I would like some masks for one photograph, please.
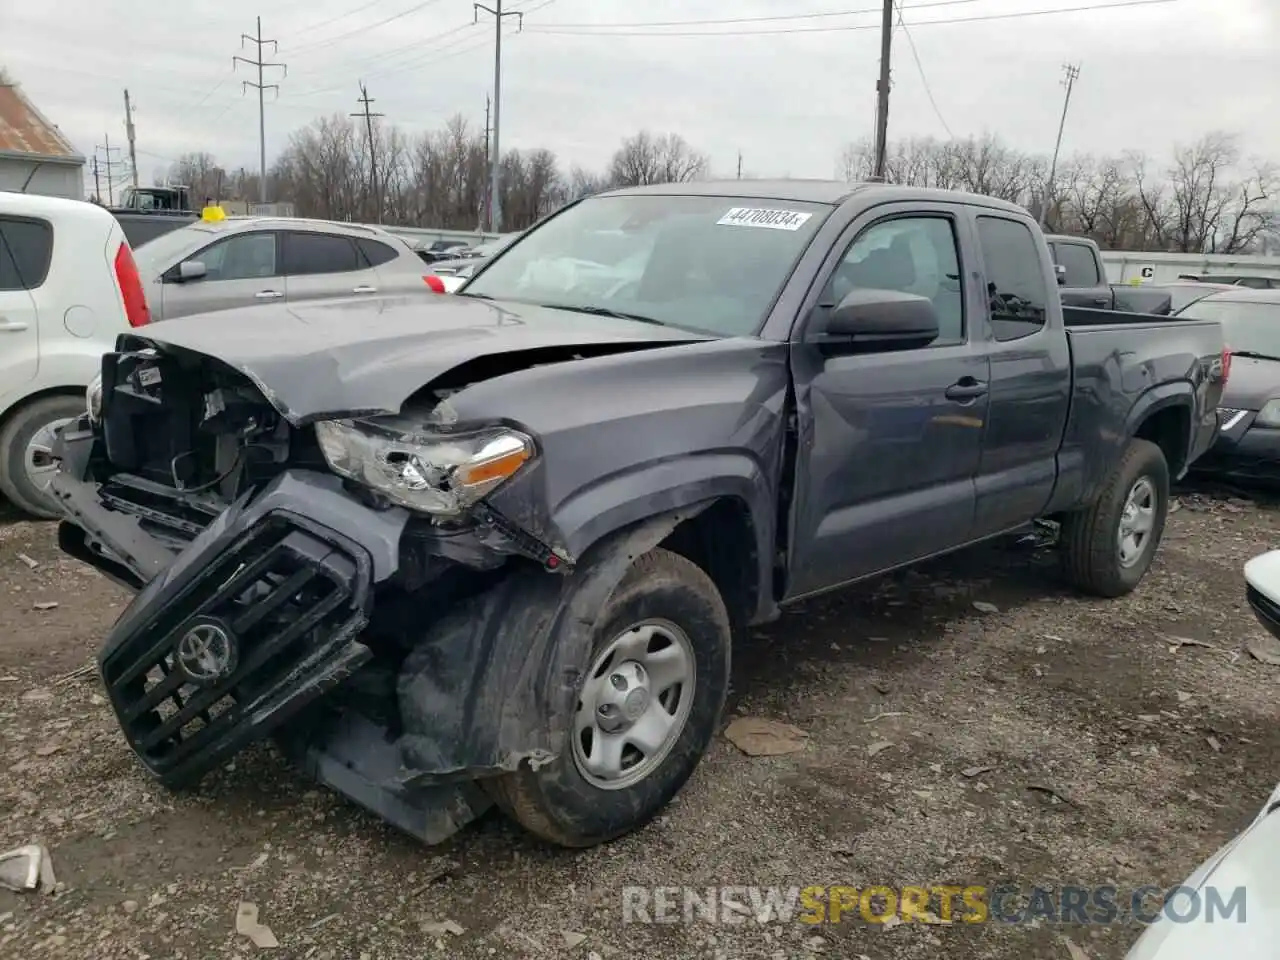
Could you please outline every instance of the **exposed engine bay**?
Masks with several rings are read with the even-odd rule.
[[[69,518],[58,531],[63,549],[140,592],[112,630],[99,658],[102,677],[127,739],[152,774],[171,787],[192,783],[253,739],[271,734],[288,755],[319,779],[429,843],[444,839],[490,804],[473,782],[549,756],[554,734],[542,716],[529,668],[553,676],[565,667],[552,648],[528,661],[569,603],[580,604],[584,591],[562,589],[571,559],[515,526],[481,498],[533,454],[531,440],[510,429],[459,434],[441,447],[451,397],[463,384],[443,382],[394,417],[291,424],[248,377],[203,354],[147,348],[108,354],[88,397],[88,414],[61,436],[63,466],[53,487]],[[416,451],[443,448],[435,460]]]

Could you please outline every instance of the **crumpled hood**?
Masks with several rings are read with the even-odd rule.
[[[287,420],[298,426],[324,415],[394,413],[417,391],[449,370],[482,357],[527,352],[564,349],[566,360],[575,348],[602,351],[691,342],[709,338],[688,331],[641,322],[518,304],[492,302],[423,292],[417,295],[318,302],[234,310],[164,322],[121,337],[116,349],[135,349],[146,343],[180,348],[216,358],[249,377]]]

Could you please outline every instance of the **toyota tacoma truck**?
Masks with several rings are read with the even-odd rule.
[[[1066,575],[1084,592],[1113,598],[1137,588],[1162,538],[1171,483],[1211,444],[1227,365],[1218,324],[1063,310],[1046,241],[1023,208],[985,197],[884,185],[739,181],[626,189],[569,204],[485,263],[456,295],[288,305],[144,327],[122,336],[88,392],[86,414],[60,432],[54,489],[63,510],[61,548],[138,591],[99,651],[100,677],[128,744],[152,776],[174,788],[192,784],[252,741],[267,737],[313,777],[429,844],[442,840],[495,804],[540,838],[577,848],[616,838],[651,819],[689,778],[720,724],[734,640],[799,600],[1046,520],[1056,522]],[[609,237],[609,266],[590,261],[599,237]]]

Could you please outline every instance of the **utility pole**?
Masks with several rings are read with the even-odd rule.
[[[132,184],[135,190],[139,187],[135,145],[135,129],[132,119],[132,106],[128,90],[124,89],[124,99],[126,115],[126,130],[128,142],[130,164],[132,176]]]
[[[885,179],[891,64],[891,44],[895,4],[895,0],[884,0],[882,23],[880,71],[877,86],[877,102],[874,150],[874,166],[872,180],[882,183]]]
[[[1049,178],[1042,203],[1038,220],[1039,226],[1043,229],[1046,223],[1047,213],[1051,202],[1055,184],[1056,172],[1066,119],[1074,83],[1078,79],[1080,71],[1079,65],[1063,64],[1064,78],[1060,83],[1066,91],[1062,113],[1050,169]]]
[[[490,208],[489,212],[490,230],[495,233],[501,231],[501,214],[499,194],[500,167],[501,161],[500,138],[501,62],[501,40],[504,17],[515,16],[521,30],[523,23],[523,13],[516,11],[503,12],[501,0],[494,0],[494,8],[481,3],[473,3],[473,20],[478,23],[478,12],[484,11],[492,15],[495,21],[495,54],[494,69],[492,146],[490,161]]]
[[[356,102],[363,104],[363,112],[349,115],[354,118],[363,117],[366,125],[370,157],[371,188],[377,211],[377,223],[382,224],[382,204],[377,175],[375,142],[372,122],[374,118],[383,117],[383,113],[371,113],[369,107],[375,101],[369,98],[365,85],[361,81],[360,88],[362,96]]]
[[[101,192],[98,159],[95,151],[92,164],[92,170],[95,184],[94,199],[96,203],[101,204]]]
[[[112,155],[113,151],[118,152],[120,148],[114,148],[109,145],[109,134],[104,134],[104,145],[95,147],[95,167],[97,162],[96,153],[97,149],[103,151],[104,155],[105,174],[107,182],[108,196],[108,206],[114,206],[113,183],[112,167],[113,163]]]
[[[485,124],[484,162],[486,171],[490,170],[490,140],[492,129],[490,124],[491,98],[486,93]],[[481,210],[482,214],[480,223],[476,232],[483,230],[488,219],[487,214],[490,205],[487,199],[481,201]]]
[[[741,150],[738,151],[737,170],[737,179],[742,180],[742,154]]]
[[[259,103],[260,175],[259,200],[263,203],[267,203],[267,178],[266,171],[264,94],[266,89],[273,89],[278,97],[279,89],[278,84],[264,84],[264,69],[277,67],[283,70],[283,77],[287,77],[287,65],[283,63],[264,62],[263,57],[263,48],[268,45],[272,46],[274,53],[278,51],[277,41],[262,38],[261,17],[256,19],[256,36],[242,35],[242,50],[246,42],[254,42],[256,50],[256,59],[249,59],[238,55],[233,57],[233,71],[238,61],[257,68],[257,82],[242,81],[242,93],[249,88],[257,88]]]

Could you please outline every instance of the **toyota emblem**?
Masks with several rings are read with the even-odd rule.
[[[236,643],[229,630],[221,624],[212,620],[202,620],[191,623],[175,648],[174,659],[179,670],[192,682],[201,685],[211,685],[233,673],[238,664],[238,652]]]

